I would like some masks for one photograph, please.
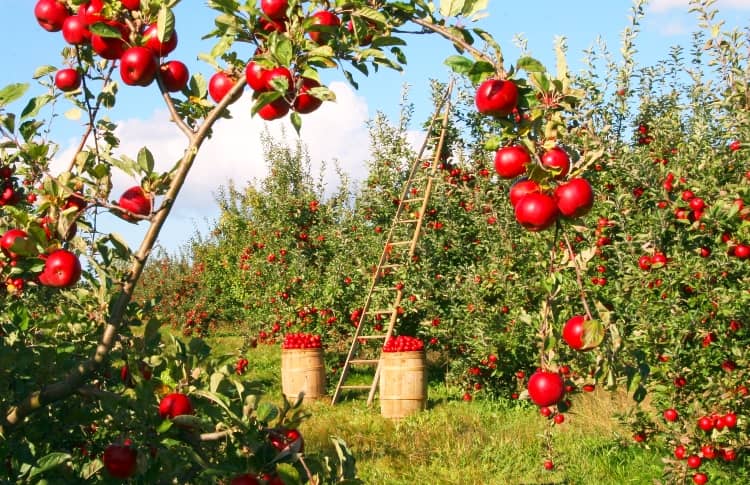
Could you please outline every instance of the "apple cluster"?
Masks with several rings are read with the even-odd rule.
[[[660,251],[656,251],[653,255],[642,255],[638,260],[638,265],[641,270],[645,271],[649,271],[652,269],[657,269],[663,267],[668,263],[669,259],[664,253]]]
[[[7,206],[13,206],[17,204],[22,200],[23,194],[23,190],[19,187],[17,177],[14,176],[14,169],[10,166],[0,166],[0,207]]]
[[[282,345],[282,349],[307,349],[322,348],[321,336],[317,334],[301,333],[292,333],[286,334]]]
[[[38,0],[33,11],[40,26],[50,32],[61,32],[65,41],[72,46],[89,49],[104,60],[119,61],[119,70],[122,81],[130,86],[149,86],[159,75],[166,91],[177,92],[186,88],[190,75],[186,64],[176,60],[160,62],[177,47],[177,33],[173,31],[166,34],[166,38],[160,40],[158,24],[146,22],[141,12],[141,0],[123,0],[105,5],[105,0],[93,0],[80,4],[77,10],[71,11],[66,3],[58,0]],[[80,72],[76,68],[68,67],[59,70],[55,76],[55,86],[66,93],[79,89],[82,80]]]
[[[78,257],[73,253],[65,249],[58,248],[42,254],[38,253],[36,243],[26,231],[18,228],[7,230],[0,238],[0,249],[8,262],[0,260],[0,268],[6,264],[12,267],[16,267],[23,258],[38,258],[44,262],[43,270],[37,276],[38,282],[42,285],[57,288],[70,288],[78,282],[82,273],[82,268]],[[11,278],[11,282],[7,282],[9,289],[12,285],[13,292],[23,290],[24,281],[22,278]]]
[[[539,163],[545,176],[532,178],[522,178],[510,188],[510,201],[514,208],[517,221],[528,230],[541,231],[553,225],[559,217],[574,218],[584,215],[591,209],[594,201],[594,194],[590,184],[585,178],[577,177],[566,179],[570,171],[571,163],[569,153],[561,146],[554,146],[539,155]],[[475,104],[479,113],[498,118],[504,118],[512,114],[517,123],[521,119],[517,107],[519,96],[518,88],[512,80],[489,79],[480,84],[475,94]],[[511,144],[500,148],[495,153],[494,166],[497,173],[502,179],[513,179],[527,175],[533,167],[532,155],[525,146],[518,144]],[[548,180],[555,182],[553,188]]]
[[[404,335],[390,337],[386,342],[383,348],[383,352],[407,352],[422,351],[424,348],[424,342],[418,338]]]

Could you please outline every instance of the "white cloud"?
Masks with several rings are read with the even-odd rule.
[[[689,7],[689,0],[652,0],[649,5],[649,9],[654,12],[665,12],[676,9],[680,9],[687,11]],[[739,9],[750,10],[750,0],[718,0],[716,6],[720,9]]]
[[[275,138],[285,132],[288,142],[293,143],[296,135],[288,119],[266,122],[250,115],[251,96],[246,95],[231,106],[232,118],[219,120],[214,127],[214,136],[205,141],[195,162],[160,238],[164,246],[173,249],[189,238],[196,226],[205,230],[204,219],[216,217],[217,210],[213,195],[217,188],[232,179],[241,187],[249,181],[263,178],[267,172],[260,139],[266,127]],[[355,180],[361,180],[366,174],[365,160],[369,152],[369,138],[366,126],[368,107],[365,99],[357,94],[349,85],[342,82],[332,82],[329,87],[336,93],[337,102],[325,103],[315,113],[304,115],[300,137],[306,146],[310,155],[313,176],[317,178],[322,162],[326,164],[325,180],[328,190],[334,190],[338,184],[333,162],[337,160],[340,167]],[[166,171],[181,157],[187,143],[185,137],[169,119],[167,110],[156,110],[149,118],[124,120],[118,123],[117,134],[121,141],[120,152],[134,158],[141,147],[148,146],[154,155],[157,171]],[[131,225],[113,217],[112,228],[105,220],[101,230],[122,231],[131,244],[138,242],[146,224]],[[119,173],[113,179],[113,200],[128,187],[139,182]],[[66,165],[74,150],[75,143],[71,141],[71,146],[58,156],[54,167],[58,169]]]

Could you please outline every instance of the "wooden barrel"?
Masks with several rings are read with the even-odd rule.
[[[387,418],[399,419],[425,409],[427,400],[427,389],[425,355],[423,351],[410,351],[408,352],[383,352],[381,356],[381,365],[379,387],[381,415]]]
[[[300,392],[304,393],[304,402],[321,398],[326,395],[325,370],[322,348],[314,348],[312,349],[282,349],[281,364],[282,391],[288,400],[295,402]]]

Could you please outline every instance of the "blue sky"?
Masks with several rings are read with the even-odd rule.
[[[339,98],[335,106],[327,106],[304,120],[302,136],[309,147],[314,167],[320,167],[320,160],[337,160],[347,172],[357,175],[366,154],[367,141],[364,122],[379,110],[396,117],[402,84],[410,85],[410,100],[416,104],[416,123],[429,115],[428,78],[446,79],[449,73],[442,60],[455,52],[447,43],[432,36],[413,36],[406,51],[409,63],[404,73],[383,71],[368,78],[359,76],[360,89],[356,92],[346,85],[342,73],[335,71],[327,72],[324,79],[331,83]],[[570,65],[573,71],[580,69],[583,50],[591,46],[597,37],[604,39],[612,52],[618,53],[622,29],[627,26],[631,3],[627,0],[574,0],[566,2],[547,0],[528,0],[521,2],[489,0],[488,17],[476,24],[490,32],[504,48],[506,61],[511,62],[520,55],[512,40],[519,33],[526,37],[530,53],[551,67],[554,60],[552,47],[555,36],[564,35],[568,40]],[[257,139],[265,124],[249,117],[249,100],[242,99],[232,107],[235,120],[217,127],[217,134],[198,159],[196,169],[160,238],[162,244],[172,251],[186,241],[195,229],[204,230],[208,220],[216,215],[212,192],[231,177],[240,185],[265,174]],[[50,34],[37,25],[33,15],[34,0],[0,0],[3,13],[0,40],[4,46],[4,69],[0,70],[0,85],[27,80],[37,66],[46,64],[59,65],[61,60],[59,53],[65,43],[60,34]],[[164,168],[180,155],[183,145],[180,136],[168,122],[156,88],[135,88],[123,86],[117,108],[108,115],[122,124],[119,134],[124,141],[122,150],[132,157],[140,146],[150,145]],[[652,0],[639,37],[639,61],[647,65],[664,58],[672,45],[689,43],[689,34],[697,23],[688,12],[688,0]],[[198,41],[199,37],[211,29],[213,17],[203,0],[183,0],[176,10],[176,25],[180,38],[178,49],[169,57],[185,61],[192,70],[210,75],[210,69],[196,60],[198,53],[208,51],[210,43]],[[750,0],[720,0],[721,18],[725,18],[729,27],[750,25]],[[54,132],[64,159],[82,130],[79,123],[60,118]],[[105,219],[106,229],[122,232],[133,245],[137,242],[142,229],[115,219]],[[138,181],[115,179],[115,193]],[[283,121],[269,124],[271,133],[280,133]],[[292,139],[291,131],[286,124],[287,138]],[[333,185],[337,182],[329,175],[326,179]]]

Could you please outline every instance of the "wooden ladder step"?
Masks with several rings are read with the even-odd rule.
[[[392,314],[395,310],[392,308],[388,309],[368,310],[367,313],[369,315],[381,315]]]
[[[377,339],[381,339],[385,340],[385,335],[362,335],[357,337],[359,339],[372,340]]]
[[[339,389],[346,390],[370,390],[372,386],[368,385],[343,385],[339,387],[341,388]]]
[[[424,200],[424,197],[418,197],[414,198],[406,199],[402,200],[402,203],[409,203],[416,202],[420,202]]]
[[[419,221],[421,219],[400,219],[395,222],[399,224],[404,224],[415,223]]]
[[[369,365],[373,365],[378,364],[380,359],[353,359],[349,361],[350,364]]]
[[[410,244],[413,242],[410,240],[406,240],[408,241],[398,241],[389,243],[390,246],[401,246]]]
[[[380,266],[381,271],[383,269],[395,269],[400,267],[404,265],[402,264],[388,264]]]

